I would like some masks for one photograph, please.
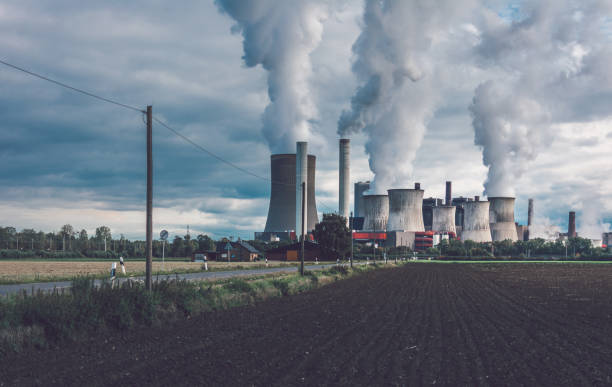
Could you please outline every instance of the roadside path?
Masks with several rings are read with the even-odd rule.
[[[156,275],[153,277],[153,281],[159,281],[175,279],[196,280],[221,279],[234,277],[258,275],[286,272],[286,273],[297,272],[299,266],[293,266],[289,267],[281,267],[261,269],[232,270],[224,271],[208,271],[195,273]],[[4,296],[17,293],[24,291],[31,293],[39,291],[49,291],[67,289],[71,288],[71,281],[59,281],[55,282],[46,282],[19,284],[0,285],[0,295]],[[305,270],[318,270],[330,268],[335,264],[322,264],[320,265],[306,265]],[[129,278],[123,277],[118,279],[119,283],[125,283]],[[104,280],[96,279],[94,285],[99,286]],[[131,278],[144,281],[145,276],[137,276]]]

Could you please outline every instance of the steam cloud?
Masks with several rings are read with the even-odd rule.
[[[266,0],[249,1],[237,0],[215,0],[217,7],[223,12],[231,16],[237,23],[232,28],[232,32],[242,34],[243,38],[244,61],[247,67],[254,67],[260,65],[267,71],[268,81],[268,93],[270,101],[263,114],[263,134],[272,152],[277,153],[295,152],[295,141],[307,141],[310,136],[310,121],[317,117],[317,110],[311,97],[308,80],[312,73],[310,54],[318,45],[322,37],[323,27],[322,23],[326,16],[326,9],[311,1],[288,1]]]
[[[524,173],[530,161],[536,158],[543,145],[554,140],[555,136],[551,126],[564,122],[580,122],[609,116],[609,110],[599,103],[600,97],[612,95],[612,75],[603,64],[611,61],[610,38],[605,28],[606,18],[612,8],[610,1],[565,2],[533,0],[521,3],[518,18],[510,23],[494,14],[486,14],[480,31],[480,42],[475,48],[480,66],[499,73],[498,77],[491,78],[477,87],[470,107],[475,135],[475,144],[482,147],[483,163],[489,167],[484,193],[490,196],[514,196],[514,181]]]
[[[423,139],[427,121],[432,115],[437,98],[432,77],[436,63],[430,52],[436,45],[442,34],[458,14],[468,6],[451,1],[440,1],[436,2],[420,1],[366,0],[361,34],[353,45],[354,61],[352,69],[360,84],[352,97],[350,110],[343,111],[338,122],[338,133],[342,138],[363,130],[368,137],[366,148],[370,168],[375,175],[370,191],[376,193],[386,193],[387,188],[407,186],[413,171],[413,162]]]

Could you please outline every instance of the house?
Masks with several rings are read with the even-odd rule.
[[[258,259],[262,256],[262,253],[245,241],[239,239],[236,241],[225,241],[216,243],[216,255],[215,259],[219,261],[228,261],[228,251],[230,255],[230,261],[254,261]]]
[[[340,255],[334,250],[325,248],[314,242],[306,240],[304,244],[304,261],[314,261],[316,257],[320,261],[335,261]],[[297,242],[292,244],[273,248],[266,251],[266,256],[269,260],[290,261],[299,261],[299,252],[301,248],[301,244]]]

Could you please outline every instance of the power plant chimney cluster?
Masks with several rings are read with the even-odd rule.
[[[445,235],[478,242],[486,242],[507,240],[529,239],[529,228],[533,225],[534,200],[529,198],[527,227],[515,224],[514,215],[515,197],[491,197],[487,200],[480,200],[479,195],[472,198],[452,198],[452,181],[446,181],[445,200],[430,198],[424,200],[424,192],[418,182],[414,184],[414,188],[396,188],[387,190],[387,194],[365,194],[370,188],[370,181],[354,183],[354,195],[353,228],[369,232],[414,233],[412,241],[419,240],[414,235],[424,236],[424,233]],[[298,239],[302,231],[302,184],[305,188],[306,196],[304,207],[306,218],[306,233],[312,231],[318,221],[315,193],[316,156],[308,154],[308,142],[296,142],[296,154],[271,154],[271,190],[269,210],[264,233],[258,233],[265,239],[283,234],[288,238],[294,232]],[[347,219],[347,226],[350,216],[350,139],[339,139],[339,215]],[[572,210],[569,214],[568,237],[576,237],[575,214]]]

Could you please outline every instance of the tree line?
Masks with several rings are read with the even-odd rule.
[[[70,224],[65,224],[56,232],[37,231],[33,229],[24,229],[18,232],[15,227],[0,227],[0,257],[5,258],[45,257],[70,258],[84,257],[115,258],[119,256],[130,257],[145,257],[146,242],[141,240],[129,240],[121,233],[118,238],[113,236],[110,227],[106,226],[96,227],[94,235],[89,235],[85,229],[77,230]],[[167,257],[190,257],[194,251],[208,251],[216,249],[214,240],[207,235],[201,234],[194,238],[188,234],[183,236],[175,236],[173,240],[164,242],[157,240],[153,240],[153,257],[159,257],[163,254]]]

